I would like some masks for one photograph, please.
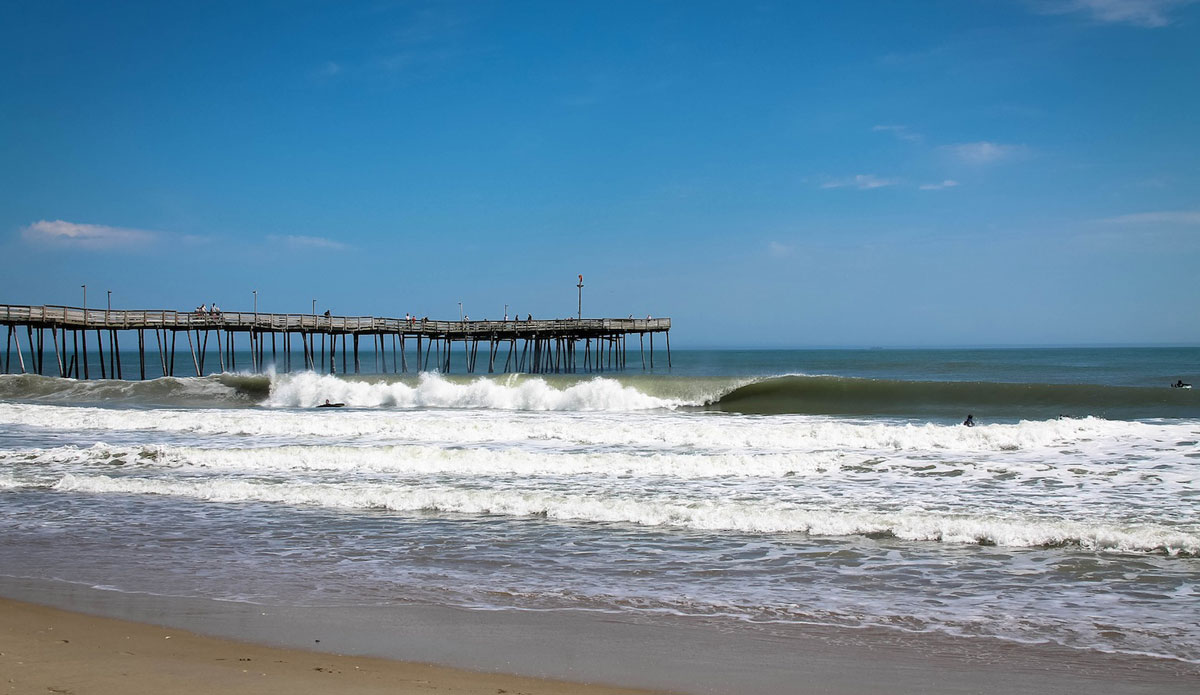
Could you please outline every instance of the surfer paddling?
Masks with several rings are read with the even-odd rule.
[[[345,403],[333,403],[327,398],[324,403],[317,406],[319,408],[332,408],[343,407]]]
[[[968,414],[968,415],[962,424],[967,427],[974,427],[975,425],[973,414]]]
[[[1177,380],[1176,384],[1172,384],[1172,388],[1180,388],[1189,389],[1193,386],[1189,383],[1182,382],[1182,380]]]

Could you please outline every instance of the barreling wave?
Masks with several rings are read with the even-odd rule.
[[[1158,524],[1117,525],[1103,520],[1087,521],[1057,520],[990,514],[944,514],[921,511],[898,511],[827,508],[733,500],[679,500],[617,496],[604,494],[512,489],[469,489],[440,485],[401,485],[364,482],[340,483],[284,483],[237,479],[171,480],[141,477],[67,474],[52,485],[55,490],[74,493],[167,495],[221,503],[260,502],[350,510],[536,517],[570,521],[614,523],[760,534],[801,534],[815,536],[846,536],[893,537],[905,540],[1018,547],[1071,547],[1128,552],[1154,552],[1186,557],[1200,555],[1200,537],[1186,530]]]
[[[1090,416],[1109,419],[1190,418],[1200,417],[1200,394],[1184,389],[1064,384],[911,381],[819,376],[789,375],[760,380],[734,388],[708,405],[710,409],[749,414],[790,414],[872,416],[879,415],[918,418],[960,418],[970,412],[989,419],[1046,419],[1064,416],[1076,418]]]

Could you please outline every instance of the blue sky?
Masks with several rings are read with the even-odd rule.
[[[84,282],[94,307],[112,290],[114,307],[187,309],[214,300],[225,309],[249,309],[256,289],[261,311],[336,313],[456,317],[460,300],[473,318],[499,318],[505,309],[544,318],[575,313],[577,274],[583,273],[585,316],[672,316],[674,346],[877,346],[1200,343],[1200,3],[1183,0],[953,0],[944,2],[419,2],[7,3],[0,32],[0,302],[80,304]]]

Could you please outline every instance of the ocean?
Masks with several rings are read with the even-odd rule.
[[[581,611],[637,623],[664,619],[786,639],[791,630],[814,625],[973,637],[1200,663],[1200,390],[1169,388],[1175,381],[1200,382],[1199,348],[911,350],[674,351],[670,370],[657,355],[656,368],[567,375],[228,374],[122,382],[0,375],[0,576],[62,583],[120,593],[355,610],[433,604],[471,611]],[[346,404],[336,409],[315,408],[326,400]]]

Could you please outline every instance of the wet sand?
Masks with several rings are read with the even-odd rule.
[[[1105,654],[1058,647],[887,630],[795,625],[728,630],[694,620],[663,617],[652,623],[631,623],[616,615],[563,611],[483,611],[421,605],[312,607],[274,606],[104,591],[69,583],[0,577],[0,596],[41,605],[0,599],[0,693],[283,693],[312,692],[365,693],[624,693],[628,692],[892,694],[942,693],[992,695],[1090,693],[1192,694],[1200,665],[1151,657]]]
[[[334,692],[349,695],[425,693],[482,694],[521,693],[532,695],[633,695],[641,691],[489,673],[479,673],[425,664],[270,647],[199,635],[187,631],[83,614],[9,600],[0,600],[0,692],[114,695],[148,693],[252,693],[265,695],[319,692]]]

